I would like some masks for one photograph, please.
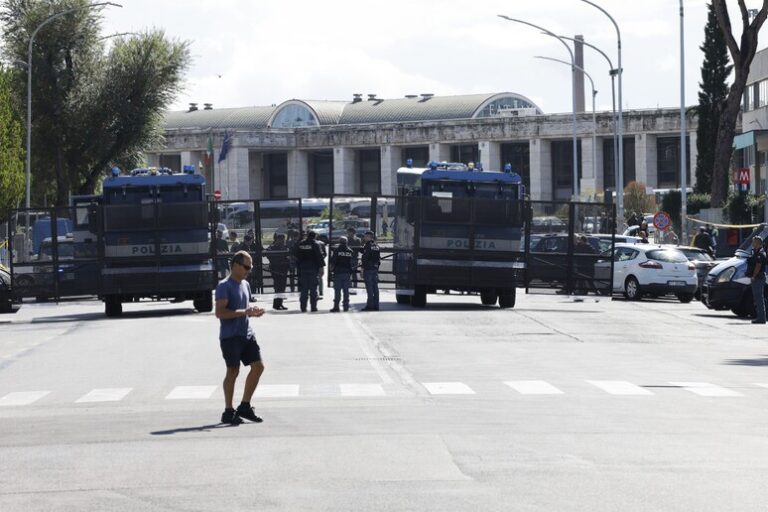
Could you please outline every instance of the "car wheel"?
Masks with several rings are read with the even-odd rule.
[[[425,308],[427,301],[427,289],[423,286],[417,286],[415,290],[414,294],[411,298],[411,306],[419,308]]]
[[[731,311],[737,316],[741,318],[748,318],[754,315],[754,305],[752,297],[751,290],[748,289],[744,294],[738,306],[731,308]]]
[[[482,304],[490,306],[495,305],[497,301],[497,295],[496,290],[486,290],[482,291],[480,295]]]
[[[694,294],[686,293],[681,293],[677,295],[678,298],[681,303],[689,303],[693,300],[694,296]]]
[[[396,294],[396,300],[397,304],[404,305],[409,305],[411,302],[411,297],[410,295],[400,294]]]
[[[629,300],[641,300],[641,294],[640,287],[639,283],[635,277],[631,276],[625,281],[624,292],[625,297]]]
[[[210,292],[207,292],[204,297],[197,299],[193,300],[194,308],[200,313],[205,313],[213,311],[213,301]]]
[[[499,301],[499,307],[503,309],[510,308],[514,308],[516,300],[516,288],[507,289],[499,290],[498,303]]]

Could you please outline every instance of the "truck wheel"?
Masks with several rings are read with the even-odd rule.
[[[417,286],[414,294],[411,299],[411,304],[413,307],[424,308],[427,302],[427,297],[426,288],[422,286]]]
[[[195,299],[193,302],[195,309],[200,313],[205,313],[213,311],[213,306],[212,295],[208,292],[203,298]]]
[[[481,301],[483,305],[491,306],[496,304],[497,300],[497,294],[496,290],[485,290],[480,292]]]
[[[109,295],[105,297],[105,312],[106,316],[111,318],[115,317],[119,317],[122,313],[122,304],[119,297],[113,295]]]
[[[500,290],[499,297],[499,307],[503,309],[510,308],[514,308],[516,301],[516,288],[512,288],[508,289]]]
[[[411,296],[402,294],[396,294],[396,298],[397,304],[403,305],[407,305],[411,304]]]

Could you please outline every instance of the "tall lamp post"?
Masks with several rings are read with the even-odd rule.
[[[592,122],[593,126],[592,141],[592,162],[593,178],[597,179],[596,154],[596,120],[595,99],[598,91],[595,88],[594,82],[592,78],[586,70],[580,66],[574,65],[575,68],[583,73],[590,81],[592,93]],[[570,66],[571,64],[566,61],[559,59],[543,56],[535,56],[535,58],[556,62]]]
[[[498,15],[499,17],[509,21],[523,24],[538,29],[546,35],[553,37],[562,43],[568,51],[571,59],[572,73],[572,118],[573,160],[573,193],[574,199],[578,199],[579,194],[578,171],[578,155],[577,146],[576,123],[576,105],[575,82],[575,75],[576,69],[574,53],[570,46],[566,43],[564,39],[552,32],[542,27],[529,22],[513,18],[503,15]]]
[[[687,156],[686,133],[685,99],[684,50],[684,11],[683,0],[680,0],[679,4],[680,18],[680,119],[680,140],[681,184],[681,242],[686,245],[688,236],[687,231]]]
[[[51,22],[58,18],[79,10],[88,9],[104,6],[109,6],[122,7],[122,5],[111,2],[101,2],[78,7],[71,8],[54,14],[42,21],[35,29],[30,36],[28,45],[27,68],[27,123],[26,146],[26,198],[25,205],[28,210],[31,206],[31,145],[32,123],[32,52],[34,40],[39,31]]]
[[[614,26],[617,34],[618,68],[617,66],[618,82],[618,102],[619,106],[618,111],[618,154],[619,164],[618,179],[616,184],[617,190],[617,209],[618,221],[623,224],[624,220],[624,172],[623,149],[623,129],[622,82],[623,69],[622,68],[621,37],[618,25],[612,16],[602,7],[590,0],[580,0],[594,7],[607,16]]]
[[[614,165],[613,169],[614,173],[614,187],[616,187],[619,166],[618,165],[618,148],[619,140],[617,135],[618,123],[616,113],[616,101],[615,78],[618,72],[618,70],[614,68],[613,63],[606,53],[596,46],[589,43],[583,40],[579,40],[578,42],[596,51],[605,58],[609,65],[609,73],[611,80],[612,112],[613,130],[613,153]],[[560,35],[559,37],[576,43],[578,41],[574,38]]]

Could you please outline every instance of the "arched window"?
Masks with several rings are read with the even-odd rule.
[[[487,104],[476,114],[476,118],[503,116],[509,114],[515,109],[531,108],[536,109],[537,113],[539,110],[535,105],[521,98],[513,96],[505,96],[496,99]]]
[[[293,103],[283,106],[275,116],[271,125],[274,128],[290,128],[314,126],[319,126],[319,122],[310,109],[300,104]]]

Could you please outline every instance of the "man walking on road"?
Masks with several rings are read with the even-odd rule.
[[[220,422],[237,425],[243,422],[242,418],[255,422],[262,422],[261,418],[256,415],[249,403],[264,370],[259,347],[249,323],[249,317],[261,317],[265,311],[255,306],[250,306],[251,289],[246,279],[252,268],[252,259],[246,251],[239,251],[232,257],[229,277],[218,283],[215,294],[215,315],[220,321],[220,346],[227,369],[223,384],[225,399],[225,409]],[[245,366],[250,366],[250,371],[246,378],[242,401],[236,410],[233,406],[233,399],[235,383],[239,373],[240,362]]]
[[[757,324],[766,324],[766,314],[764,296],[764,289],[766,281],[766,276],[765,272],[766,266],[766,254],[763,248],[763,241],[757,234],[752,240],[752,253],[747,260],[747,275],[750,277],[756,316],[752,323]]]
[[[378,272],[380,264],[380,250],[374,239],[374,233],[368,230],[363,237],[364,244],[362,258],[363,276],[367,294],[367,302],[366,307],[361,311],[379,311],[379,303]]]
[[[300,308],[302,312],[306,312],[307,308],[307,300],[309,299],[312,313],[317,311],[318,289],[318,275],[321,269],[325,264],[321,249],[316,240],[316,233],[311,230],[307,232],[306,237],[295,246],[294,253],[299,274]]]
[[[339,239],[339,244],[332,251],[330,262],[330,270],[333,276],[334,290],[334,305],[330,312],[340,312],[339,305],[343,292],[343,309],[345,312],[349,310],[349,291],[351,276],[353,270],[354,252],[348,245],[347,237],[341,236]]]

